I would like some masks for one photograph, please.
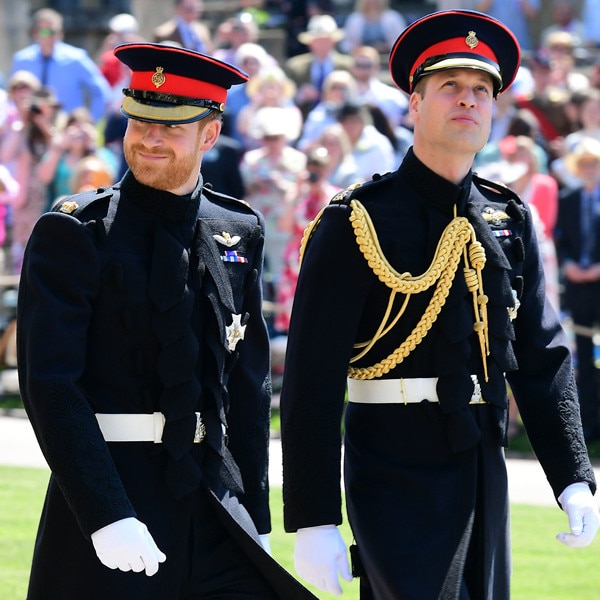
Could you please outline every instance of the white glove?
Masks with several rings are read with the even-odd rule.
[[[600,515],[597,504],[587,483],[580,482],[568,485],[558,499],[564,511],[568,516],[571,533],[565,532],[557,534],[556,539],[567,546],[576,547],[583,547],[589,545],[593,540],[600,525]]]
[[[260,542],[263,549],[270,555],[272,555],[269,534],[259,534]]]
[[[340,576],[347,581],[352,580],[348,559],[346,546],[337,527],[334,524],[298,529],[295,540],[294,562],[296,571],[299,576],[322,591],[341,596],[342,592],[338,577]]]
[[[135,518],[129,517],[112,523],[94,532],[91,537],[97,556],[104,565],[112,569],[118,569],[122,571],[129,571],[140,572],[145,570],[147,576],[152,576],[158,571],[159,563],[166,561],[166,555],[160,551],[148,530],[146,525]]]

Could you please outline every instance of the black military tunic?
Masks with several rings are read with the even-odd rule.
[[[340,477],[341,422],[349,366],[359,374],[374,364],[388,364],[376,378],[436,378],[439,403],[395,404],[348,404],[345,414],[345,479],[349,518],[366,575],[378,600],[439,598],[508,599],[509,558],[507,480],[503,454],[507,407],[506,377],[514,391],[529,437],[557,497],[568,484],[581,480],[595,483],[580,430],[563,426],[579,419],[568,342],[553,311],[545,300],[543,275],[530,213],[513,194],[469,174],[459,187],[426,168],[410,150],[399,169],[338,196],[325,210],[305,249],[292,316],[281,401],[284,468],[284,512],[286,530],[341,522]],[[435,297],[434,286],[412,295],[399,321],[362,357],[350,363],[380,327],[390,299],[390,289],[363,255],[355,229],[357,216],[350,203],[356,199],[368,213],[390,271],[418,276],[430,268],[443,233],[455,215],[467,218],[486,254],[480,293],[486,296],[489,354],[481,351],[480,338],[474,332],[475,313],[472,295],[463,276],[463,258],[445,296]],[[408,354],[390,364],[385,360],[413,334],[432,301],[427,332]],[[477,375],[486,405],[468,405],[474,389],[472,375]],[[399,311],[406,295],[395,295],[388,324]]]
[[[19,376],[24,403],[52,473],[35,548],[29,595],[30,599],[180,598],[190,565],[190,547],[198,542],[191,532],[199,523],[198,511],[210,504],[259,568],[264,570],[281,598],[312,597],[256,544],[257,536],[270,530],[268,495],[268,456],[270,393],[268,339],[262,313],[261,273],[263,256],[263,221],[260,215],[241,202],[202,188],[201,181],[191,195],[182,197],[143,186],[128,172],[119,186],[66,199],[55,212],[44,214],[36,225],[26,251],[19,294],[18,319]],[[155,576],[110,570],[97,559],[89,537],[93,532],[117,520],[134,516],[145,523],[167,559]],[[153,413],[157,410],[167,417],[161,442],[105,442],[94,413]],[[198,410],[206,426],[206,440],[193,444]]]

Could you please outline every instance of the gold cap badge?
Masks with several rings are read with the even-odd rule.
[[[151,80],[152,82],[155,86],[157,88],[161,87],[166,81],[166,78],[163,72],[164,68],[162,67],[156,67],[156,69],[155,73],[153,73]]]
[[[474,31],[469,31],[467,36],[465,40],[466,45],[471,49],[474,49],[479,43],[479,42]]]

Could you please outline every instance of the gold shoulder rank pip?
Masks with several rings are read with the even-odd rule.
[[[66,214],[71,214],[80,206],[74,201],[66,201],[60,206],[59,211]]]
[[[354,190],[358,188],[363,184],[360,183],[354,183],[349,186],[343,190],[339,192],[331,199],[331,203],[338,203],[344,201],[347,196]]]

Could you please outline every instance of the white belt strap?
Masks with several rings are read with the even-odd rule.
[[[99,426],[104,438],[107,442],[148,442],[161,443],[165,420],[163,413],[155,412],[150,414],[117,414],[97,413],[96,416]],[[196,412],[196,426],[194,434],[194,443],[200,443],[204,438],[206,431],[199,412]]]
[[[355,403],[376,404],[398,404],[419,403],[425,400],[432,402],[440,402],[436,389],[438,378],[432,378],[410,378],[361,380],[348,378],[348,400]],[[469,404],[486,404],[481,395],[480,386],[476,375],[471,375],[475,388]]]
[[[160,412],[155,412],[150,414],[110,414],[102,413],[96,415],[100,428],[105,440],[111,442],[148,442],[161,443],[163,430],[165,421],[164,415]]]

